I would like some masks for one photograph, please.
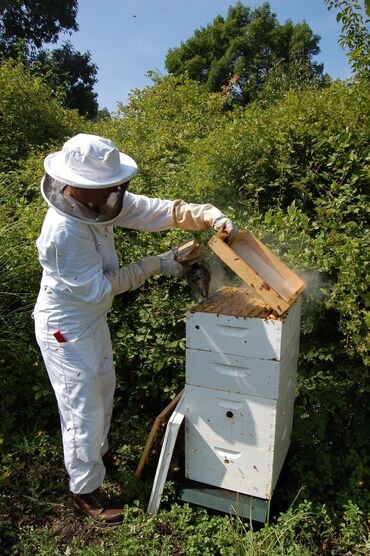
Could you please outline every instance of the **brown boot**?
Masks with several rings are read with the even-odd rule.
[[[116,509],[109,508],[109,504],[101,492],[100,487],[91,493],[85,494],[80,494],[72,493],[73,504],[76,509],[102,523],[108,525],[116,525],[122,522],[123,517],[121,509],[115,508]]]
[[[107,472],[112,472],[118,469],[115,461],[115,453],[110,449],[102,456],[102,460]]]

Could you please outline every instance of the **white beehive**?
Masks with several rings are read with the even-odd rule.
[[[272,309],[270,304],[255,294],[252,288],[240,288],[222,288],[214,295],[195,307],[187,314],[186,331],[185,459],[185,475],[191,480],[263,499],[270,499],[280,473],[289,446],[292,425],[300,324],[300,295],[290,291],[286,300],[273,290],[279,309]],[[285,312],[279,311],[283,301],[289,306]],[[302,283],[296,282],[296,289],[303,289]]]

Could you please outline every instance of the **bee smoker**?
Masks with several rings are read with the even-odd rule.
[[[182,244],[176,248],[175,260],[182,264],[184,267],[184,274],[189,284],[196,293],[200,294],[204,298],[208,296],[209,287],[211,279],[211,275],[209,270],[203,263],[199,261],[201,257],[201,251],[200,246],[196,240],[193,239]]]

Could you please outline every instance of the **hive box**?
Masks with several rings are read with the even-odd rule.
[[[292,425],[297,361],[299,348],[300,300],[296,298],[284,315],[279,315],[248,287],[236,288],[222,288],[214,295],[190,310],[187,315],[186,328],[185,460],[185,476],[192,480],[264,499],[270,499],[289,447]]]
[[[244,287],[223,288],[188,312],[186,322],[186,383],[185,406],[185,475],[191,480],[262,499],[270,499],[279,476],[289,446],[292,425],[299,341],[301,303],[300,295],[305,286],[304,282],[251,233],[242,230],[230,246],[217,234],[207,243],[218,257],[244,281]]]

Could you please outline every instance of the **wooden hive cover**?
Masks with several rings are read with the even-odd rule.
[[[296,300],[305,287],[303,280],[290,269],[259,240],[251,233],[247,231],[241,231],[230,246],[217,234],[209,240],[208,245],[220,259],[260,296],[266,304],[274,310],[278,315],[282,315]]]

